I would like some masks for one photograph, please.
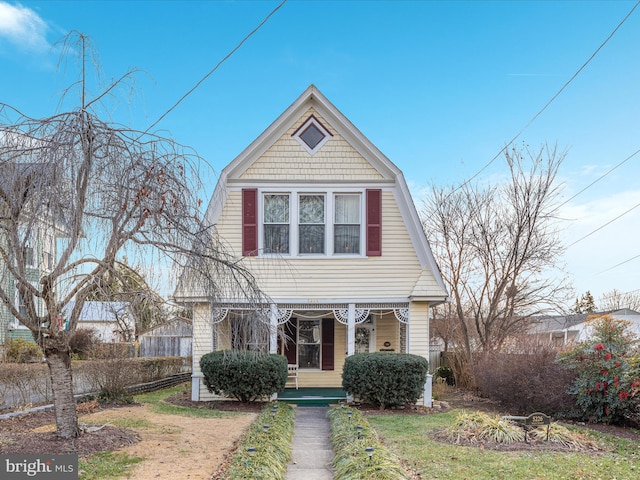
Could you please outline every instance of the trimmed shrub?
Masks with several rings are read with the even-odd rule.
[[[470,367],[474,381],[481,395],[492,400],[499,402],[501,406],[513,415],[527,415],[537,410],[553,417],[572,411],[575,401],[565,390],[575,377],[574,373],[563,368],[556,363],[557,354],[556,349],[549,345],[539,345],[536,350],[532,349],[522,353],[500,353],[494,352],[476,355]]]
[[[212,352],[203,356],[200,361],[200,367],[204,377],[204,382],[210,392],[232,397],[242,402],[252,402],[258,399],[284,390],[288,373],[286,356],[250,351],[233,351],[225,350]]]
[[[31,342],[21,338],[15,338],[6,342],[5,349],[5,354],[7,361],[19,363],[25,363],[39,361],[42,357],[42,352],[39,346],[33,342]]]
[[[424,358],[416,355],[381,352],[357,354],[347,357],[344,364],[342,376],[342,385],[344,389],[364,402],[374,404],[382,410],[388,407],[395,407],[407,404],[415,404],[423,393],[428,371],[428,361]]]

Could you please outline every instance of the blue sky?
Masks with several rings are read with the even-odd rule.
[[[315,84],[375,145],[403,170],[418,205],[428,184],[450,185],[462,182],[479,172],[556,94],[600,46],[635,5],[637,1],[325,1],[289,0],[194,92],[154,128],[170,132],[181,143],[194,147],[218,172],[264,130],[310,84]],[[0,0],[0,100],[35,118],[56,113],[63,88],[76,79],[73,69],[57,70],[59,49],[51,46],[72,29],[90,36],[99,56],[104,80],[117,78],[133,67],[138,69],[133,92],[120,91],[119,100],[108,103],[113,120],[144,131],[222,59],[281,2],[276,1],[13,1]],[[581,72],[515,142],[537,147],[546,142],[569,151],[559,174],[566,200],[640,148],[640,6]],[[640,203],[640,153],[562,207],[564,241],[569,247],[564,258],[578,296],[588,290],[596,297],[615,288],[623,292],[640,290],[640,206],[584,239],[579,240]],[[476,180],[493,182],[507,171],[503,159],[495,160]]]

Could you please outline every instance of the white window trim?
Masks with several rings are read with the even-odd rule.
[[[267,188],[258,190],[258,247],[260,252],[264,252],[264,196],[270,194],[289,194],[289,254],[267,253],[261,253],[260,256],[267,257],[303,258],[307,259],[330,258],[338,259],[353,258],[366,258],[366,190],[349,188],[330,188],[326,189],[308,188]],[[298,200],[300,195],[315,195],[325,195],[325,254],[305,254],[299,252],[299,221]],[[334,253],[335,194],[352,194],[360,196],[360,253]]]

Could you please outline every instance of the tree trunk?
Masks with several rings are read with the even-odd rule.
[[[54,400],[55,412],[58,437],[66,439],[77,437],[79,433],[75,400],[73,394],[73,387],[70,355],[67,352],[55,350],[48,350],[45,354],[50,373]]]

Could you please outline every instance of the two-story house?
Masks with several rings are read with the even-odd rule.
[[[205,218],[218,232],[235,255],[242,257],[271,303],[263,307],[272,330],[268,338],[251,339],[251,345],[262,344],[265,350],[286,354],[290,364],[298,365],[300,387],[340,387],[342,368],[346,356],[361,352],[385,351],[411,353],[428,357],[430,306],[446,301],[447,293],[401,171],[386,157],[314,86],[310,87],[254,141],[222,171]],[[213,350],[240,347],[247,332],[236,326],[257,307],[236,298],[218,298],[214,304],[192,292],[176,292],[176,299],[194,305],[192,398],[197,401],[210,399],[199,369],[200,356]]]

